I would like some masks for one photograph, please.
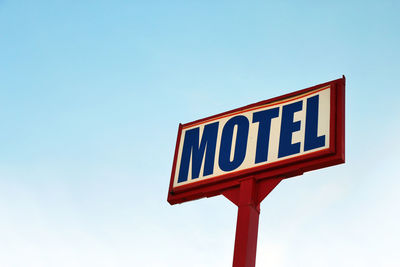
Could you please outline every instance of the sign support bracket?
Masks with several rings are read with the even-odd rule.
[[[248,177],[248,178],[241,180],[239,187],[232,188],[224,192],[223,195],[238,206],[238,212],[236,230],[234,253],[233,262],[233,267],[254,267],[256,260],[256,254],[260,206],[261,201],[276,187],[283,178],[278,178],[266,179],[258,182],[254,177]]]

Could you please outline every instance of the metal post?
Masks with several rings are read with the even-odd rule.
[[[223,192],[222,194],[236,205],[238,206],[238,215],[236,229],[235,245],[234,250],[233,267],[254,267],[256,260],[256,253],[259,217],[260,211],[260,203],[280,182],[284,178],[276,178],[266,179],[262,181],[257,181],[254,177],[250,177],[241,181],[240,182],[240,186],[229,189]]]
[[[233,267],[255,267],[256,255],[257,241],[259,217],[259,206],[256,201],[257,193],[254,179],[248,179],[241,182],[239,195],[238,208],[238,213],[236,231],[234,254],[233,263]]]

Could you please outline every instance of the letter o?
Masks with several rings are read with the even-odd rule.
[[[222,134],[220,147],[219,158],[219,166],[221,170],[226,171],[231,171],[237,168],[241,165],[245,158],[246,154],[249,127],[249,123],[248,118],[242,115],[233,117],[228,120],[223,129]],[[237,127],[237,132],[235,144],[233,160],[231,162],[230,158],[232,146],[234,128]]]

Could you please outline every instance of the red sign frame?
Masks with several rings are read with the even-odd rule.
[[[277,97],[242,107],[205,118],[188,123],[179,125],[178,133],[175,150],[168,196],[168,201],[171,205],[206,197],[210,197],[218,195],[240,186],[241,180],[251,178],[257,183],[270,179],[284,179],[300,175],[306,172],[343,163],[345,162],[345,77],[325,83],[324,83]],[[298,96],[303,95],[307,93],[326,86],[330,86],[330,143],[329,148],[322,150],[268,164],[234,172],[174,188],[173,185],[182,130],[184,128],[210,121],[234,113],[239,113],[252,108]]]

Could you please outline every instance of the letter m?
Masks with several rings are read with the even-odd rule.
[[[195,179],[199,177],[200,172],[202,164],[204,158],[204,167],[203,176],[209,175],[213,173],[216,145],[217,136],[218,130],[218,126],[219,122],[215,122],[204,126],[201,142],[199,142],[199,127],[188,130],[185,132],[185,136],[181,158],[179,173],[178,178],[178,183],[180,183],[188,180],[188,176],[190,163],[192,164],[191,169],[191,179]]]

